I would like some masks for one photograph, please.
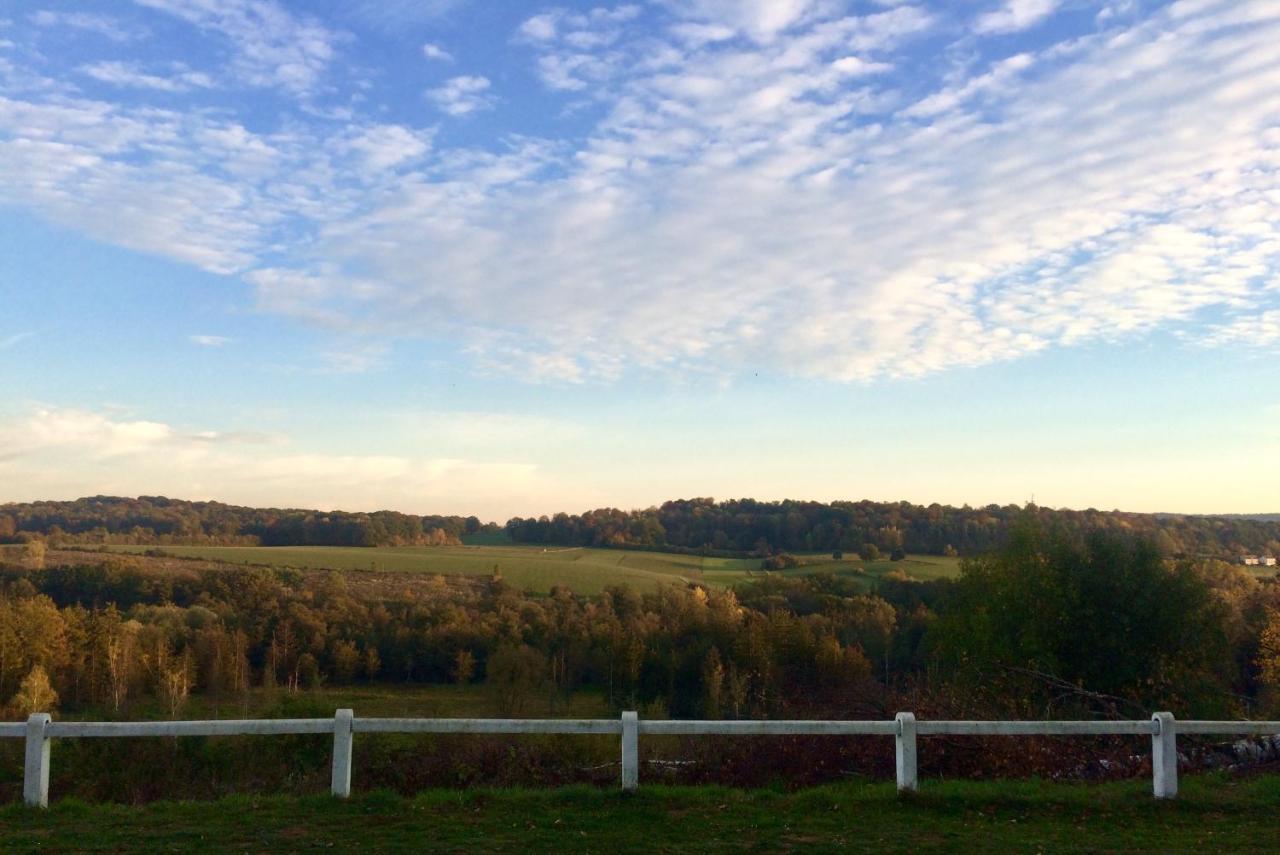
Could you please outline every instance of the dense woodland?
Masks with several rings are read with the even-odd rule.
[[[967,561],[960,581],[881,580],[871,592],[860,577],[772,575],[729,591],[673,586],[646,595],[620,587],[590,598],[559,587],[549,596],[522,595],[500,580],[427,577],[370,588],[356,576],[237,566],[157,572],[142,558],[75,558],[40,569],[9,566],[0,577],[0,700],[14,714],[46,707],[123,716],[155,708],[176,716],[193,692],[229,698],[255,687],[282,691],[366,681],[401,683],[487,683],[502,714],[520,714],[587,687],[605,695],[615,708],[641,708],[651,715],[726,717],[883,715],[910,694],[913,706],[955,715],[1141,715],[1155,706],[1204,715],[1233,715],[1275,708],[1280,676],[1280,581],[1257,579],[1231,564],[1205,560],[1167,561],[1147,539],[1101,530],[1082,536],[1065,529],[1047,530],[1029,513],[1000,552]]]
[[[443,545],[460,543],[460,536],[483,529],[479,518],[452,516],[418,516],[389,511],[367,513],[323,512],[314,510],[249,508],[214,502],[193,502],[157,497],[124,498],[100,496],[75,500],[0,505],[0,543],[41,538],[54,544],[170,544],[364,546]]]
[[[504,533],[517,543],[661,549],[709,554],[767,556],[784,552],[829,551],[942,554],[981,555],[1004,544],[1012,525],[1027,509],[1016,506],[960,507],[863,501],[823,503],[799,501],[764,502],[748,499],[721,501],[696,497],[641,510],[598,509],[581,514],[509,520]],[[372,546],[456,544],[467,534],[499,532],[498,527],[472,516],[418,516],[393,512],[356,513],[246,508],[214,502],[190,502],[159,497],[93,497],[74,501],[0,505],[0,543],[44,538],[52,544],[152,543]],[[1100,530],[1139,535],[1153,542],[1166,556],[1235,559],[1244,554],[1280,555],[1280,520],[1265,517],[1203,516],[1030,508],[1041,522],[1077,534]]]
[[[505,524],[508,535],[517,542],[592,546],[677,549],[703,552],[765,555],[780,552],[827,551],[860,552],[867,544],[886,554],[899,549],[909,553],[979,555],[1003,545],[1012,526],[1028,509],[1013,505],[976,508],[863,501],[826,503],[798,501],[765,502],[748,499],[723,501],[701,498],[667,502],[656,508],[628,511],[601,509],[574,516],[563,514],[535,519],[514,519]],[[1205,556],[1229,560],[1243,554],[1280,554],[1280,521],[1259,518],[1138,514],[1119,511],[1032,509],[1042,523],[1076,534],[1100,530],[1144,536],[1170,557]]]
[[[1208,559],[1168,560],[1151,540],[1109,530],[1081,533],[1045,527],[1028,512],[997,551],[965,561],[960,579],[916,582],[897,572],[867,588],[867,577],[771,573],[729,591],[674,585],[646,594],[619,587],[589,598],[559,587],[546,596],[517,592],[499,578],[314,572],[51,550],[45,567],[0,565],[0,719],[48,710],[60,718],[169,718],[232,715],[330,716],[346,688],[372,682],[377,693],[444,683],[471,686],[499,716],[557,714],[582,701],[652,717],[885,718],[904,708],[930,718],[1143,718],[1161,708],[1183,717],[1280,717],[1280,579],[1252,577],[1239,566]],[[54,790],[90,799],[206,798],[232,792],[317,792],[327,784],[329,741],[316,737],[170,740],[71,740],[59,745]],[[616,739],[578,737],[370,736],[361,737],[361,785],[412,791],[431,786],[540,785],[584,781],[616,787]],[[724,737],[647,745],[670,759],[645,768],[646,780],[790,786],[892,772],[892,747],[887,741],[832,737]],[[1099,777],[1143,774],[1134,740],[1118,737],[1093,740],[937,740],[926,753],[928,775]],[[0,745],[0,801],[19,797],[22,745]]]

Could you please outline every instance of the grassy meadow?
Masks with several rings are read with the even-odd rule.
[[[111,546],[110,551],[138,554],[157,549],[170,556],[230,563],[300,568],[440,575],[491,576],[497,571],[509,585],[521,590],[547,592],[556,585],[564,585],[581,594],[597,594],[610,585],[628,585],[648,592],[663,584],[696,582],[710,586],[728,586],[763,576],[760,559],[730,559],[650,551],[505,545],[451,546],[363,548],[345,547]],[[959,559],[936,556],[912,555],[901,561],[882,560],[865,562],[853,557],[835,561],[826,553],[799,556],[803,565],[782,572],[785,576],[826,572],[865,579],[869,587],[876,578],[898,570],[917,580],[958,575]]]
[[[892,784],[855,781],[789,793],[709,787],[642,786],[636,795],[583,786],[544,790],[495,789],[431,790],[406,798],[384,791],[358,793],[345,803],[326,796],[235,796],[211,802],[157,802],[140,806],[86,803],[65,798],[44,812],[13,805],[0,808],[0,840],[7,852],[65,851],[110,852],[136,851],[263,852],[307,850],[413,852],[957,852],[1274,851],[1280,776],[1242,778],[1186,777],[1179,800],[1161,804],[1152,799],[1147,780],[1094,785],[1029,782],[923,782],[920,795],[898,798]]]

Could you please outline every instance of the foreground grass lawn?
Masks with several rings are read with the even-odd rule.
[[[216,802],[158,803],[136,807],[62,801],[47,811],[32,811],[15,804],[0,808],[0,848],[6,852],[51,851],[153,851],[270,852],[321,849],[341,851],[697,852],[782,851],[1048,851],[1053,852],[1178,851],[1274,852],[1280,844],[1280,775],[1238,779],[1210,776],[1184,779],[1181,799],[1170,804],[1153,801],[1147,781],[1086,785],[1027,782],[923,782],[921,795],[900,800],[890,784],[848,783],[790,793],[699,787],[643,787],[634,797],[598,789],[429,791],[409,799],[382,792],[359,794],[343,804],[328,797],[237,797]]]

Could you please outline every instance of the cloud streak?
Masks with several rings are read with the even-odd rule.
[[[240,80],[252,86],[277,87],[289,93],[305,94],[315,87],[335,55],[336,45],[343,37],[313,20],[298,18],[271,0],[133,0],[137,4],[180,19],[204,31],[221,36],[232,49],[231,72]]]
[[[483,76],[465,75],[451,78],[441,86],[428,90],[426,95],[442,111],[450,116],[459,117],[493,107],[494,100],[489,92],[491,84],[489,80]]]
[[[372,510],[391,507],[417,513],[479,513],[488,518],[503,518],[514,509],[537,508],[568,488],[587,498],[579,488],[554,481],[532,464],[445,456],[410,456],[331,453],[290,448],[287,439],[255,432],[184,431],[159,421],[122,419],[83,409],[42,407],[0,423],[0,474],[11,487],[5,501],[26,501],[104,494],[129,495],[154,494],[262,505],[315,507],[323,509]],[[514,423],[492,414],[480,423],[480,430],[500,435]],[[468,414],[443,414],[445,426],[454,425]]]
[[[135,65],[117,61],[106,61],[83,66],[80,71],[98,81],[122,87],[129,87],[176,93],[189,91],[195,88],[211,88],[215,84],[210,76],[202,72],[192,72],[180,66],[173,70],[173,74],[153,74],[145,72]]]
[[[116,20],[108,16],[88,13],[59,12],[51,10],[39,10],[29,15],[29,20],[38,27],[49,28],[59,27],[93,33],[118,43],[124,43],[140,37],[141,33],[122,25]]]
[[[975,32],[986,34],[994,33],[999,34],[1021,31],[1040,23],[1056,11],[1062,0],[1005,0],[1003,7],[978,17],[975,26]]]

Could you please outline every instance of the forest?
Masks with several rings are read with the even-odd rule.
[[[1155,706],[1212,717],[1275,710],[1280,682],[1280,581],[1253,577],[1234,565],[1206,559],[1166,559],[1153,542],[1132,534],[1048,528],[1028,512],[1000,550],[965,561],[959,580],[880,579],[869,593],[856,577],[772,575],[726,590],[671,585],[644,595],[622,586],[588,598],[561,587],[542,597],[515,591],[500,578],[421,577],[421,584],[396,583],[371,589],[357,575],[235,566],[157,573],[137,559],[69,553],[77,558],[39,569],[10,566],[0,576],[0,701],[14,715],[49,706],[121,717],[154,707],[176,716],[192,693],[231,698],[254,687],[286,691],[365,682],[486,684],[502,714],[520,714],[586,689],[602,693],[613,708],[639,708],[651,715],[686,717],[883,716],[910,695],[913,707],[961,717],[1067,715],[1141,715]]]
[[[366,513],[242,507],[216,502],[195,502],[148,496],[133,498],[98,496],[73,500],[0,505],[0,543],[42,539],[54,545],[87,544],[160,544],[362,546],[450,545],[460,543],[460,536],[484,529],[478,518],[453,516],[419,516],[390,511]]]
[[[864,501],[827,503],[796,501],[765,502],[749,499],[719,501],[709,498],[669,501],[656,508],[628,511],[601,509],[582,514],[510,520],[504,528],[515,542],[689,550],[709,553],[768,555],[781,552],[832,551],[858,552],[869,544],[886,554],[899,549],[909,553],[979,555],[1001,546],[1015,522],[1029,510],[1043,523],[1078,534],[1098,530],[1141,535],[1153,541],[1167,555],[1178,557],[1206,556],[1230,560],[1242,554],[1266,553],[1280,556],[1280,521],[1259,518],[1144,514],[1115,511],[1053,509],[1033,506],[988,506],[979,508]]]
[[[1003,545],[1014,522],[1029,510],[1044,523],[1078,534],[1099,530],[1147,537],[1167,556],[1235,560],[1246,553],[1280,556],[1280,520],[1265,516],[1202,516],[991,505],[980,508],[865,501],[833,502],[684,499],[641,510],[598,509],[582,513],[511,519],[502,528],[473,516],[419,516],[388,511],[359,513],[247,508],[215,502],[193,502],[157,497],[124,498],[99,496],[71,501],[0,505],[0,543],[43,539],[55,544],[164,544],[376,546],[458,544],[466,535],[503,533],[516,543],[570,546],[645,548],[713,555],[766,557],[785,552],[868,551],[977,556]]]
[[[673,583],[645,593],[619,586],[588,597],[560,586],[538,595],[513,589],[503,578],[315,571],[51,549],[45,566],[0,565],[0,719],[19,720],[33,711],[51,711],[56,718],[121,720],[259,716],[326,717],[362,692],[475,696],[485,707],[469,714],[540,717],[587,709],[595,716],[635,708],[643,717],[886,719],[903,709],[937,719],[1147,718],[1153,710],[1171,710],[1180,718],[1274,717],[1280,713],[1280,582],[1214,559],[1170,558],[1143,536],[1103,529],[1083,533],[1045,524],[1028,510],[999,549],[963,560],[960,578],[918,582],[900,573],[876,578],[770,572],[728,589]],[[250,742],[246,739],[70,740],[59,746],[57,791],[89,799],[206,798],[230,792],[314,792],[327,772],[327,743],[306,736]],[[583,738],[439,736],[423,741],[389,736],[360,742],[362,785],[414,792],[428,786],[616,784],[616,744]],[[721,738],[649,743],[647,775],[673,782],[795,787],[892,772],[892,745],[858,738]],[[1143,774],[1132,740],[1116,737],[1051,745],[996,737],[930,746],[928,774],[947,776],[1123,777]],[[0,775],[0,798],[16,798],[21,779]],[[19,769],[20,745],[0,746],[9,759],[0,769]],[[174,772],[160,778],[147,771],[157,763]]]

